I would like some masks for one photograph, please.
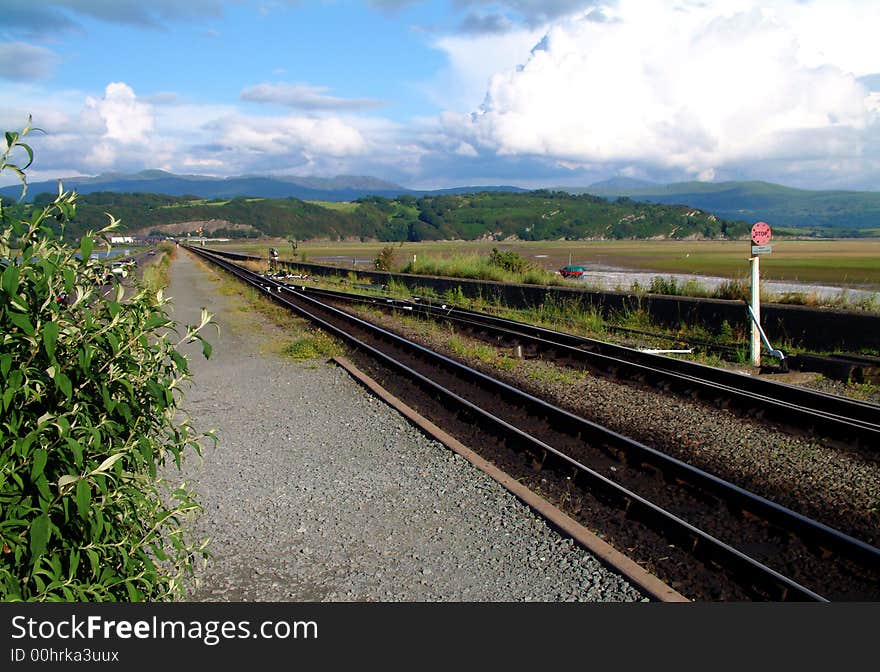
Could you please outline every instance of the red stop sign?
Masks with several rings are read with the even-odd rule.
[[[761,221],[754,224],[751,230],[751,239],[754,244],[759,245],[766,245],[771,240],[772,234],[771,227],[765,222]]]

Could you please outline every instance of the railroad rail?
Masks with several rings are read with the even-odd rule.
[[[660,547],[668,549],[670,541],[687,555],[700,560],[711,581],[720,581],[718,571],[751,598],[778,600],[877,599],[880,570],[879,549],[667,455],[575,415],[325,303],[303,291],[248,270],[206,250],[189,248],[339,337],[423,391],[427,397],[439,400],[453,418],[476,426],[484,444],[489,435],[523,455],[535,466],[559,475],[560,481],[581,488],[598,502],[621,512],[628,528],[635,524],[661,536]],[[759,560],[735,546],[745,538],[752,547],[762,548]],[[615,479],[602,474],[611,462],[617,464]],[[719,533],[732,540],[728,543],[719,538]],[[699,527],[685,518],[698,519]],[[777,570],[767,560],[777,560]]]
[[[411,301],[307,287],[301,287],[303,291],[351,302],[371,302],[378,306],[407,310],[435,319],[454,321],[473,332],[492,333],[496,338],[510,343],[527,342],[534,352],[540,351],[585,367],[621,378],[633,380],[690,397],[701,397],[719,405],[732,406],[800,434],[819,435],[873,452],[880,452],[880,405],[820,392],[680,359],[675,359],[606,342],[565,333],[445,304],[435,304],[422,300]],[[837,372],[834,377],[861,381],[880,376],[880,358],[845,354],[827,356],[799,354],[788,357],[791,368]],[[254,261],[259,259],[255,256],[211,250],[215,255],[231,259]]]
[[[471,332],[512,346],[524,345],[533,353],[540,353],[597,371],[655,386],[691,397],[701,397],[717,404],[730,405],[801,433],[822,435],[830,439],[854,443],[869,451],[880,452],[880,405],[824,393],[693,362],[666,357],[594,339],[574,335],[450,305],[380,297],[302,286],[298,291],[339,302],[367,304],[452,323]]]

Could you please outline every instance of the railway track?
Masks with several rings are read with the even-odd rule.
[[[799,514],[694,467],[588,421],[338,309],[308,293],[265,278],[206,251],[193,250],[343,339],[381,372],[395,385],[405,385],[407,397],[443,416],[443,426],[464,437],[466,443],[482,446],[490,459],[545,490],[578,501],[579,510],[588,512],[592,527],[601,519],[624,546],[637,548],[640,554],[674,556],[665,568],[698,599],[843,600],[879,599],[880,549]]]
[[[700,398],[725,407],[734,407],[749,415],[768,420],[799,434],[816,435],[858,446],[869,451],[880,452],[880,405],[828,394],[683,360],[679,360],[491,315],[450,306],[348,293],[302,286],[299,291],[331,301],[373,306],[450,323],[483,339],[510,347],[526,347],[524,353],[536,355],[603,374],[636,381],[692,398]]]
[[[865,383],[880,383],[880,357],[856,353],[838,353],[827,355],[808,352],[798,352],[787,354],[785,369],[819,373],[829,378],[846,382]],[[689,345],[701,348],[705,352],[712,352],[732,361],[736,361],[744,352],[742,347],[694,338],[684,338],[680,335],[652,332],[608,323],[605,328],[613,332],[637,336],[645,336],[682,345]],[[232,260],[266,262],[264,258],[240,253],[216,250],[210,250],[216,254]],[[282,267],[296,267],[295,263],[283,261],[277,263]],[[381,286],[365,284],[363,288],[378,288]],[[777,370],[770,366],[769,371]]]

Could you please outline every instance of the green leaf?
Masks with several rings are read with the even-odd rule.
[[[89,259],[94,247],[94,241],[91,237],[87,236],[82,236],[80,243],[80,250],[81,258],[85,260]]]
[[[40,503],[42,508],[47,511],[48,502],[52,502],[53,496],[47,479],[43,473],[34,481],[42,500]]]
[[[6,378],[9,371],[11,367],[13,356],[12,358],[12,354],[5,354],[0,357],[0,376]]]
[[[18,146],[24,149],[28,155],[29,160],[27,164],[21,168],[26,170],[32,163],[34,158],[32,149],[28,144],[19,143]]]
[[[93,577],[97,575],[100,565],[100,561],[99,556],[97,552],[91,549],[87,549],[86,552],[89,559]]]
[[[73,579],[75,575],[79,565],[80,561],[80,553],[76,550],[72,550],[69,563],[69,579]]]
[[[64,280],[64,292],[70,293],[73,288],[76,278],[74,271],[70,268],[64,268],[62,272]]]
[[[2,399],[3,408],[4,412],[7,411],[14,396],[15,396],[16,390],[15,388],[10,386],[3,392]]]
[[[100,464],[98,468],[89,473],[91,475],[95,475],[100,473],[104,473],[110,469],[115,463],[123,457],[123,453],[117,453],[107,458]]]
[[[31,472],[31,481],[36,481],[39,476],[42,475],[48,458],[48,454],[46,450],[39,448],[34,451],[33,458],[33,462]]]
[[[25,299],[21,294],[14,294],[9,297],[9,302],[11,306],[22,313],[28,313],[29,309]]]
[[[188,367],[187,360],[176,350],[171,350],[171,357],[175,364],[178,369],[184,373],[188,372]]]
[[[54,359],[55,349],[57,340],[59,333],[59,326],[55,321],[45,323],[43,330],[43,342],[46,352],[50,359]]]
[[[57,372],[54,379],[57,386],[65,395],[69,399],[73,397],[72,384],[69,378],[63,373]]]
[[[69,437],[66,439],[67,447],[71,450],[74,458],[74,462],[77,467],[82,467],[83,461],[83,454],[82,447],[78,441]]]
[[[202,340],[202,349],[203,355],[205,359],[209,359],[212,353],[212,347],[210,343],[206,340]]]
[[[27,315],[15,312],[8,312],[7,314],[11,322],[22,330],[28,336],[33,336],[35,332],[34,328]]]
[[[87,480],[83,479],[77,483],[76,490],[76,501],[79,514],[83,519],[87,519],[91,503],[91,494],[89,485]]]
[[[17,266],[10,264],[5,269],[0,277],[0,286],[2,286],[2,290],[9,295],[15,294],[18,288],[19,271]]]
[[[32,556],[36,558],[45,552],[49,538],[49,519],[47,515],[43,514],[35,519],[31,524],[30,531],[30,551]]]
[[[66,486],[78,481],[80,477],[76,475],[67,474],[60,477],[57,485],[60,490]]]

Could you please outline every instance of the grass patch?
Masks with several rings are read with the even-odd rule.
[[[570,385],[574,385],[582,381],[587,375],[584,371],[568,368],[556,366],[550,363],[538,362],[528,373],[528,377],[533,380],[543,383],[558,383]]]
[[[169,271],[170,267],[170,262],[176,254],[176,246],[166,242],[162,242],[158,248],[159,259],[150,264],[145,267],[141,280],[144,287],[152,293],[156,293],[167,288],[170,281]]]
[[[457,254],[450,256],[417,255],[400,270],[404,273],[464,278],[518,284],[563,284],[560,278],[529,262],[516,253],[500,253],[494,249],[489,256],[478,254]]]
[[[279,328],[279,334],[268,337],[262,345],[262,349],[298,361],[305,361],[342,355],[345,351],[341,343],[328,334],[312,327],[307,320],[297,317],[284,307],[271,300],[263,293],[197,258],[197,263],[211,273],[210,277],[217,283],[216,292],[233,299],[232,308],[244,318],[257,312],[267,318],[275,326]],[[252,320],[243,320],[234,326],[243,330],[249,330],[253,328]]]
[[[336,202],[316,200],[309,200],[305,202],[319,206],[330,210],[342,212],[354,212],[359,207],[359,203],[349,202]]]
[[[457,336],[451,336],[446,343],[449,348],[457,355],[469,359],[474,359],[482,363],[493,365],[498,357],[498,351],[492,346],[480,343],[470,343]]]
[[[344,350],[337,340],[324,332],[311,329],[308,333],[284,345],[281,350],[281,354],[296,361],[306,361],[321,358],[328,358],[344,354]]]

